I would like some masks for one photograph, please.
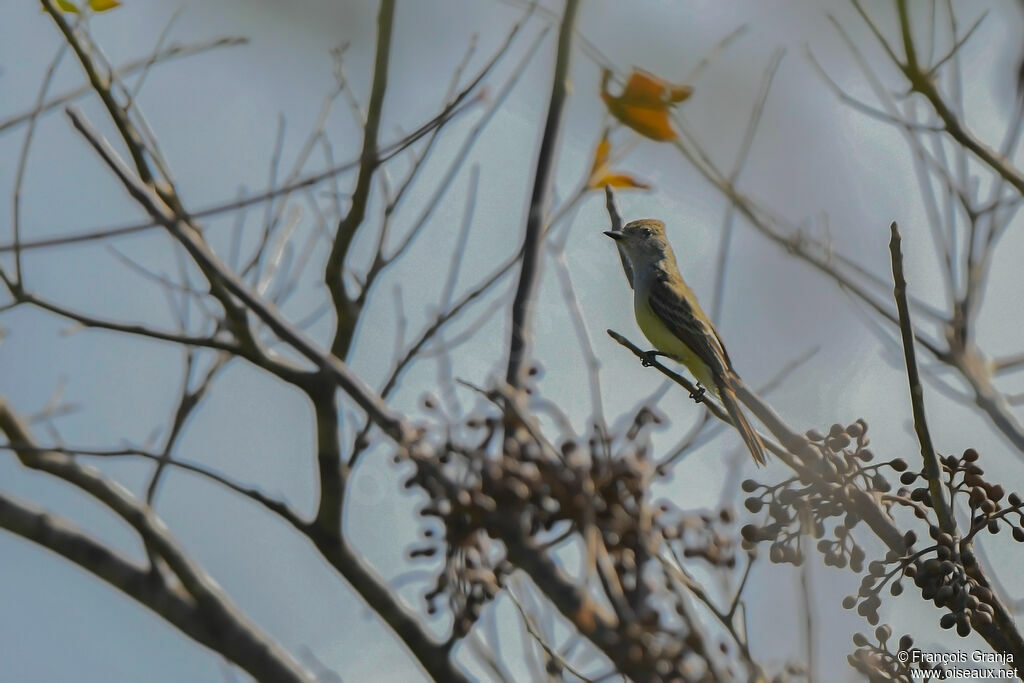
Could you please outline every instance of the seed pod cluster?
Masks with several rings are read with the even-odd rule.
[[[913,638],[909,635],[905,635],[900,638],[895,653],[890,648],[892,637],[891,628],[885,624],[876,628],[874,634],[874,642],[862,633],[854,633],[853,640],[856,650],[847,657],[849,664],[871,681],[891,681],[901,683],[908,683],[912,681],[943,680],[946,674],[946,667],[942,664],[931,664],[922,660],[921,651],[914,646]],[[906,653],[904,662],[899,655],[900,651]]]
[[[1002,528],[1009,528],[1015,541],[1024,543],[1024,516],[1021,496],[1015,492],[1007,495],[1002,485],[986,481],[984,471],[978,463],[979,455],[975,449],[967,448],[960,457],[951,455],[940,458],[943,486],[952,505],[966,498],[966,506],[971,512],[971,527],[964,535],[966,540],[970,540],[980,533],[998,534]],[[907,471],[902,474],[900,479],[902,486],[897,494],[919,504],[915,514],[922,519],[931,517],[930,509],[934,508],[924,470],[916,472]]]
[[[1003,487],[984,481],[982,469],[977,465],[978,455],[974,449],[967,449],[962,456],[947,456],[942,458],[944,494],[954,503],[965,498],[972,520],[970,531],[961,537],[942,530],[937,520],[930,491],[923,473],[905,471],[901,476],[902,485],[893,499],[913,509],[916,516],[929,522],[927,529],[932,543],[921,549],[914,530],[907,531],[903,540],[905,553],[888,552],[883,560],[871,561],[861,583],[859,593],[844,598],[843,607],[854,608],[872,624],[877,624],[882,591],[887,585],[893,597],[903,593],[903,581],[908,578],[920,589],[922,597],[945,611],[939,622],[943,629],[954,629],[964,638],[974,629],[989,626],[995,618],[994,598],[981,573],[972,571],[976,562],[971,543],[976,535],[983,532],[997,533],[1002,526],[1011,526],[1015,538],[1024,537],[1021,527],[1021,499],[1012,492],[1003,504]],[[907,488],[920,480],[921,485],[913,489]]]
[[[1004,527],[1010,528],[1013,539],[1024,543],[1024,520],[1021,497],[1015,493],[1006,494],[1002,486],[985,481],[983,469],[978,465],[979,455],[975,449],[968,448],[960,457],[951,455],[940,458],[945,494],[953,504],[965,502],[971,517],[970,529],[960,538],[955,538],[933,522],[928,526],[929,534],[936,544],[916,554],[916,562],[905,567],[904,574],[913,579],[925,599],[933,600],[936,606],[948,610],[940,619],[940,626],[945,629],[955,629],[960,636],[967,636],[972,630],[990,625],[995,617],[993,594],[980,572],[973,572],[976,561],[971,542],[980,533],[996,534]],[[934,518],[933,502],[923,473],[904,472],[898,494],[916,503],[915,514],[920,518]],[[906,488],[919,482],[919,487],[912,489]]]
[[[817,539],[817,548],[824,556],[826,565],[865,571],[865,554],[851,533],[860,520],[851,493],[885,494],[882,504],[892,512],[899,507],[911,509],[917,518],[925,521],[932,544],[917,550],[917,533],[908,530],[903,539],[904,552],[890,550],[883,559],[868,562],[858,593],[844,598],[843,607],[855,610],[873,626],[878,624],[884,588],[894,597],[903,593],[905,581],[911,580],[924,598],[945,611],[939,624],[964,636],[993,622],[995,615],[993,594],[980,573],[971,571],[975,562],[970,543],[978,533],[996,533],[1008,526],[1015,540],[1024,542],[1024,503],[1016,493],[1006,494],[1001,485],[986,482],[977,451],[968,448],[962,455],[941,457],[943,494],[953,503],[969,508],[972,526],[961,538],[941,530],[925,473],[910,471],[903,458],[876,464],[868,447],[866,423],[861,419],[846,428],[834,424],[826,435],[813,430],[806,434],[817,455],[803,460],[816,477],[803,473],[773,486],[746,480],[741,487],[750,495],[744,503],[752,514],[767,510],[768,521],[760,525],[748,524],[741,529],[746,547],[768,541],[773,562],[801,563],[801,540],[806,533]],[[900,475],[900,488],[894,493],[882,469],[887,468]],[[877,653],[865,651],[857,658],[876,658]],[[826,533],[826,522],[835,517],[830,533]]]
[[[836,423],[825,434],[813,429],[806,435],[812,447],[810,455],[801,462],[806,467],[798,475],[775,485],[766,485],[750,480],[743,481],[742,488],[749,495],[744,504],[751,513],[767,512],[768,520],[762,525],[748,524],[741,531],[746,547],[762,542],[770,542],[769,556],[772,561],[797,565],[803,562],[802,537],[808,534],[817,540],[817,548],[824,556],[826,566],[848,567],[859,573],[863,568],[865,554],[850,532],[861,521],[856,509],[851,505],[848,493],[854,488],[870,493],[888,493],[892,488],[883,471],[886,467],[900,473],[906,469],[906,463],[900,459],[873,464],[874,455],[869,447],[868,424],[861,419],[845,427]],[[830,520],[836,520],[832,523],[831,538],[826,538]]]
[[[551,444],[507,414],[468,418],[460,429],[448,430],[444,442],[402,454],[399,460],[414,466],[405,484],[426,493],[428,499],[419,511],[426,520],[422,541],[411,550],[411,555],[441,564],[436,580],[426,596],[428,611],[435,614],[444,605],[454,620],[455,637],[466,634],[505,584],[521,557],[513,549],[525,546],[545,555],[574,537],[595,562],[589,569],[599,574],[590,584],[604,587],[615,616],[605,650],[624,654],[619,669],[653,671],[665,680],[698,680],[709,671],[709,645],[702,641],[700,624],[692,624],[688,593],[661,560],[674,555],[727,571],[736,566],[734,512],[689,512],[649,500],[650,483],[658,473],[650,456],[650,432],[662,419],[651,409],[643,409],[613,439],[595,426],[589,435]],[[437,410],[437,399],[423,400],[427,411]],[[663,608],[675,604],[675,613]]]

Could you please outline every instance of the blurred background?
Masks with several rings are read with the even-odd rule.
[[[950,305],[910,149],[901,131],[839,100],[812,62],[851,95],[871,102],[873,91],[836,27],[842,27],[897,98],[905,85],[854,6],[846,2],[590,2],[581,6],[569,101],[556,164],[556,208],[589,176],[596,145],[611,120],[600,97],[602,67],[623,77],[635,66],[695,89],[678,113],[711,160],[728,173],[738,156],[768,68],[780,58],[737,188],[800,230],[889,282],[889,222],[900,222],[911,295],[941,311]],[[159,43],[194,43],[234,35],[248,42],[154,65],[136,96],[186,203],[193,211],[261,191],[292,168],[338,79],[337,50],[351,91],[365,107],[372,76],[377,7],[375,2],[297,2],[125,3],[89,19],[93,37],[114,65],[145,57]],[[387,272],[370,300],[349,362],[372,387],[384,383],[396,353],[437,313],[455,248],[462,251],[456,294],[479,281],[519,247],[548,99],[561,3],[547,1],[532,13],[490,78],[486,99],[448,125],[403,205],[398,234],[431,209],[400,268]],[[866,419],[876,452],[918,462],[902,357],[893,328],[822,273],[793,257],[736,215],[717,325],[739,372],[756,388],[790,368],[766,398],[789,423],[801,429]],[[319,662],[346,681],[413,681],[424,676],[386,628],[308,545],[255,506],[193,475],[170,470],[155,506],[173,531],[249,616],[301,659]],[[241,680],[245,675],[104,584],[22,539],[0,534],[0,678],[13,681]],[[41,440],[94,448],[147,443],[167,422],[180,392],[183,355],[175,346],[80,328],[38,309],[19,307],[0,315],[0,391],[22,415],[33,416],[55,402],[72,409],[33,425]],[[182,436],[178,453],[313,512],[317,496],[312,417],[304,397],[243,363],[226,368]],[[440,110],[453,72],[476,41],[465,73],[476,73],[524,16],[525,5],[497,0],[398,1],[381,139],[398,139]],[[823,567],[811,549],[805,570],[758,561],[745,595],[754,656],[769,668],[807,659],[808,641],[815,650],[813,680],[859,680],[846,663],[852,633],[868,626],[839,602],[858,587],[855,573]],[[624,219],[662,218],[689,284],[711,308],[729,200],[670,144],[657,143],[620,126],[612,134],[613,168],[652,186],[616,194]],[[627,287],[610,240],[603,194],[592,189],[554,225],[601,370],[603,411],[611,420],[660,388],[662,380],[604,333],[610,327],[640,344]],[[118,239],[25,251],[22,261],[28,288],[71,308],[126,322],[174,325],[164,290],[127,265],[128,258],[159,274],[178,272],[171,240],[160,231],[147,231]],[[19,199],[23,239],[37,240],[144,221],[145,217],[57,107],[40,115]],[[384,447],[375,446],[353,474],[345,532],[368,561],[419,611],[432,566],[407,561],[420,526],[412,513],[423,500],[405,491]],[[975,134],[995,147],[1015,113],[1023,18],[1016,2],[952,2],[962,30],[988,14],[959,54],[966,118]],[[535,309],[539,386],[582,433],[592,413],[586,359],[580,351],[549,253]],[[51,19],[30,2],[0,4],[0,122],[32,110],[48,68],[64,43]],[[685,509],[743,507],[738,481],[754,471],[735,433],[719,430],[654,485],[654,495]],[[977,447],[989,473],[1012,488],[1024,479],[1021,455],[970,402],[925,386],[935,447],[945,454]],[[997,246],[976,328],[978,345],[994,356],[1019,352],[1024,314],[1021,231],[1014,220]],[[515,278],[506,278],[471,307],[449,336],[480,325],[451,358],[453,375],[481,386],[504,373],[509,304]],[[8,458],[0,457],[1,488],[70,518],[115,547],[137,556],[142,551],[103,509]],[[952,647],[932,606],[907,596],[883,603],[882,620],[926,650]],[[530,680],[516,608],[500,597],[492,608],[496,634],[515,680]],[[439,199],[437,185],[475,125],[546,26],[552,26]],[[657,402],[669,422],[652,436],[656,452],[667,452],[699,418],[700,408],[676,388]],[[330,180],[307,189],[278,208],[302,235],[325,229],[311,205],[331,206],[338,197]],[[439,355],[416,362],[403,377],[392,404],[415,416],[437,384]],[[337,162],[359,157],[362,127],[342,97],[323,120]],[[319,310],[318,263],[282,309],[293,320],[311,319],[310,335],[327,340],[332,321]],[[255,245],[264,205],[203,219],[212,246],[229,253],[236,223],[246,220],[242,247]],[[9,216],[25,126],[0,129],[0,215]],[[95,464],[136,493],[146,488],[150,465],[106,460]],[[1022,561],[1011,545],[985,546],[995,574],[1012,580]],[[66,55],[54,72],[51,94],[82,85],[81,67]],[[899,42],[895,10],[890,2],[863,3],[885,35]],[[113,131],[94,96],[76,100],[87,117],[109,137]],[[485,681],[490,675],[469,653],[455,651],[466,672]],[[920,362],[962,392],[958,377],[925,356]],[[475,182],[475,203],[467,241],[458,238]],[[318,150],[302,169],[306,174],[332,165]],[[777,461],[756,478],[776,482],[787,474]],[[354,262],[376,246],[369,235],[355,243]],[[1010,375],[999,386],[1008,394],[1024,391],[1024,382]],[[809,586],[811,622],[801,611],[801,580]],[[354,412],[339,421],[345,434],[362,424]],[[377,221],[383,200],[374,191],[368,213]],[[354,180],[351,174],[337,178],[343,194]],[[965,650],[986,645],[974,635]]]

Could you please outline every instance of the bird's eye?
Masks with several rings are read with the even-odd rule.
[[[651,230],[647,228],[643,228],[640,232],[642,237],[646,238],[651,236],[652,235],[652,231]]]

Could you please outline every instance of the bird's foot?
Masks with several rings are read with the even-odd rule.
[[[643,353],[641,357],[641,362],[644,367],[651,367],[655,363],[658,356],[666,356],[666,354],[656,350],[651,350]]]
[[[690,393],[689,397],[699,404],[705,402],[706,393],[706,389],[699,381],[696,386],[696,390]]]

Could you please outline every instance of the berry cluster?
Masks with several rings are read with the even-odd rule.
[[[924,599],[933,601],[936,606],[948,610],[939,621],[942,628],[949,629],[955,626],[959,635],[967,636],[973,627],[985,626],[992,623],[994,612],[991,604],[992,592],[968,572],[975,561],[973,553],[960,547],[951,535],[931,524],[929,531],[934,543],[920,550],[914,550],[917,541],[915,532],[909,530],[905,536],[906,553],[902,555],[889,551],[884,561],[871,561],[857,596],[847,596],[842,605],[849,609],[857,606],[858,612],[873,624],[877,624],[881,590],[888,584],[891,595],[897,596],[903,592],[902,578],[910,579],[919,588]]]
[[[804,461],[805,469],[798,475],[775,485],[766,485],[750,480],[742,482],[742,490],[752,495],[745,500],[746,509],[756,514],[766,507],[769,521],[761,526],[748,524],[740,531],[747,546],[762,542],[771,542],[769,556],[773,562],[800,565],[804,557],[802,542],[807,533],[817,540],[817,549],[823,553],[826,565],[842,568],[848,566],[856,572],[863,570],[865,553],[849,532],[860,522],[860,516],[845,493],[851,487],[874,493],[888,493],[892,488],[882,470],[887,467],[901,473],[908,465],[901,459],[875,464],[869,464],[875,457],[870,449],[866,421],[860,420],[846,427],[835,423],[826,436],[813,429],[806,434],[811,446],[811,455]],[[833,539],[826,538],[826,522],[833,518],[840,520],[832,529]]]
[[[943,485],[952,505],[959,499],[967,498],[967,506],[971,514],[971,527],[964,536],[964,541],[969,542],[979,533],[985,531],[995,535],[1005,526],[1011,529],[1014,540],[1024,543],[1024,516],[1021,497],[1016,493],[1011,493],[1007,496],[1002,486],[985,480],[984,471],[977,463],[979,455],[975,449],[969,448],[959,457],[951,455],[940,458],[940,463],[945,480]],[[929,517],[929,511],[921,508],[932,508],[933,504],[924,471],[912,472],[903,472],[900,480],[903,485],[897,495],[907,498],[921,506],[915,509],[915,514],[924,520]],[[906,488],[916,483],[920,484],[912,489]]]
[[[876,624],[880,591],[889,583],[892,596],[902,593],[902,577],[909,578],[920,590],[923,598],[946,610],[940,620],[940,626],[945,629],[955,628],[960,636],[967,636],[972,629],[989,626],[994,620],[993,595],[975,568],[977,562],[970,542],[981,532],[998,533],[1003,526],[1010,526],[1014,539],[1024,541],[1022,502],[1016,492],[1007,496],[1000,485],[986,482],[982,468],[977,464],[979,457],[976,450],[968,449],[960,456],[946,456],[940,459],[943,477],[943,490],[952,502],[966,497],[971,516],[971,529],[961,538],[956,538],[935,522],[934,505],[924,472],[904,472],[900,479],[902,485],[894,499],[913,509],[918,518],[929,521],[928,532],[933,544],[915,551],[918,536],[911,530],[903,537],[907,552],[899,554],[890,551],[884,561],[870,562],[868,574],[863,579],[858,596],[847,596],[843,605],[849,609],[856,605],[860,613]],[[921,484],[913,489],[907,488],[916,483]]]
[[[902,458],[876,464],[868,447],[867,425],[861,420],[845,428],[834,424],[827,435],[812,430],[807,436],[813,448],[811,456],[803,459],[806,471],[777,485],[765,485],[747,479],[741,486],[749,495],[745,507],[755,514],[766,508],[768,520],[760,525],[748,524],[741,530],[746,545],[770,541],[772,561],[800,564],[804,558],[800,543],[806,534],[814,537],[827,565],[864,572],[858,594],[845,597],[843,607],[855,610],[873,626],[878,625],[883,589],[895,597],[903,593],[905,580],[914,582],[923,597],[944,611],[939,625],[963,636],[991,625],[996,617],[996,601],[976,563],[971,541],[981,532],[996,534],[1006,526],[1016,541],[1024,542],[1024,503],[1016,493],[1006,494],[1000,485],[985,480],[976,450],[968,449],[960,456],[940,457],[941,481],[930,482],[924,471],[910,471]],[[902,540],[902,549],[890,549],[884,557],[865,564],[865,552],[854,540],[852,531],[860,521],[853,494],[872,494],[893,516],[899,508],[907,509],[926,523],[931,544],[919,544],[915,530],[907,531]],[[952,520],[940,521],[934,507],[933,487],[938,485],[952,506],[959,501],[970,511],[970,528],[961,536]],[[854,657],[865,667],[869,659],[885,670],[890,665],[879,649],[858,643],[861,648]],[[883,468],[899,473],[900,487],[894,493]],[[836,518],[828,538],[826,521]],[[888,627],[882,626],[877,633],[888,634]]]
[[[598,645],[629,660],[617,663],[624,670],[656,672],[665,679],[679,679],[682,672],[712,671],[708,657],[718,657],[700,635],[701,624],[692,622],[691,596],[665,558],[691,558],[728,572],[736,566],[732,512],[684,512],[667,503],[652,503],[649,498],[650,483],[658,476],[650,452],[650,430],[661,422],[660,415],[643,408],[615,439],[596,429],[584,437],[569,437],[556,445],[545,440],[535,426],[517,424],[517,416],[498,413],[467,418],[460,428],[449,430],[446,441],[398,457],[415,465],[405,484],[428,494],[420,514],[435,521],[425,527],[423,542],[410,552],[414,557],[443,558],[443,566],[426,597],[430,613],[437,613],[439,601],[445,600],[455,621],[455,637],[466,634],[479,619],[485,606],[498,594],[524,553],[515,547],[549,557],[572,540],[584,551],[597,580],[590,585],[602,586],[616,617]],[[432,399],[425,407],[434,410],[438,403]]]
[[[874,635],[877,642],[873,643],[862,633],[853,634],[853,642],[857,649],[847,658],[851,666],[872,681],[891,681],[901,683],[910,683],[921,681],[944,680],[946,673],[945,665],[939,663],[934,665],[923,659],[921,651],[915,647],[911,636],[905,635],[899,639],[897,652],[893,653],[889,648],[892,636],[891,629],[885,625],[877,627]],[[897,655],[904,652],[905,661]],[[918,672],[915,676],[912,671]]]

